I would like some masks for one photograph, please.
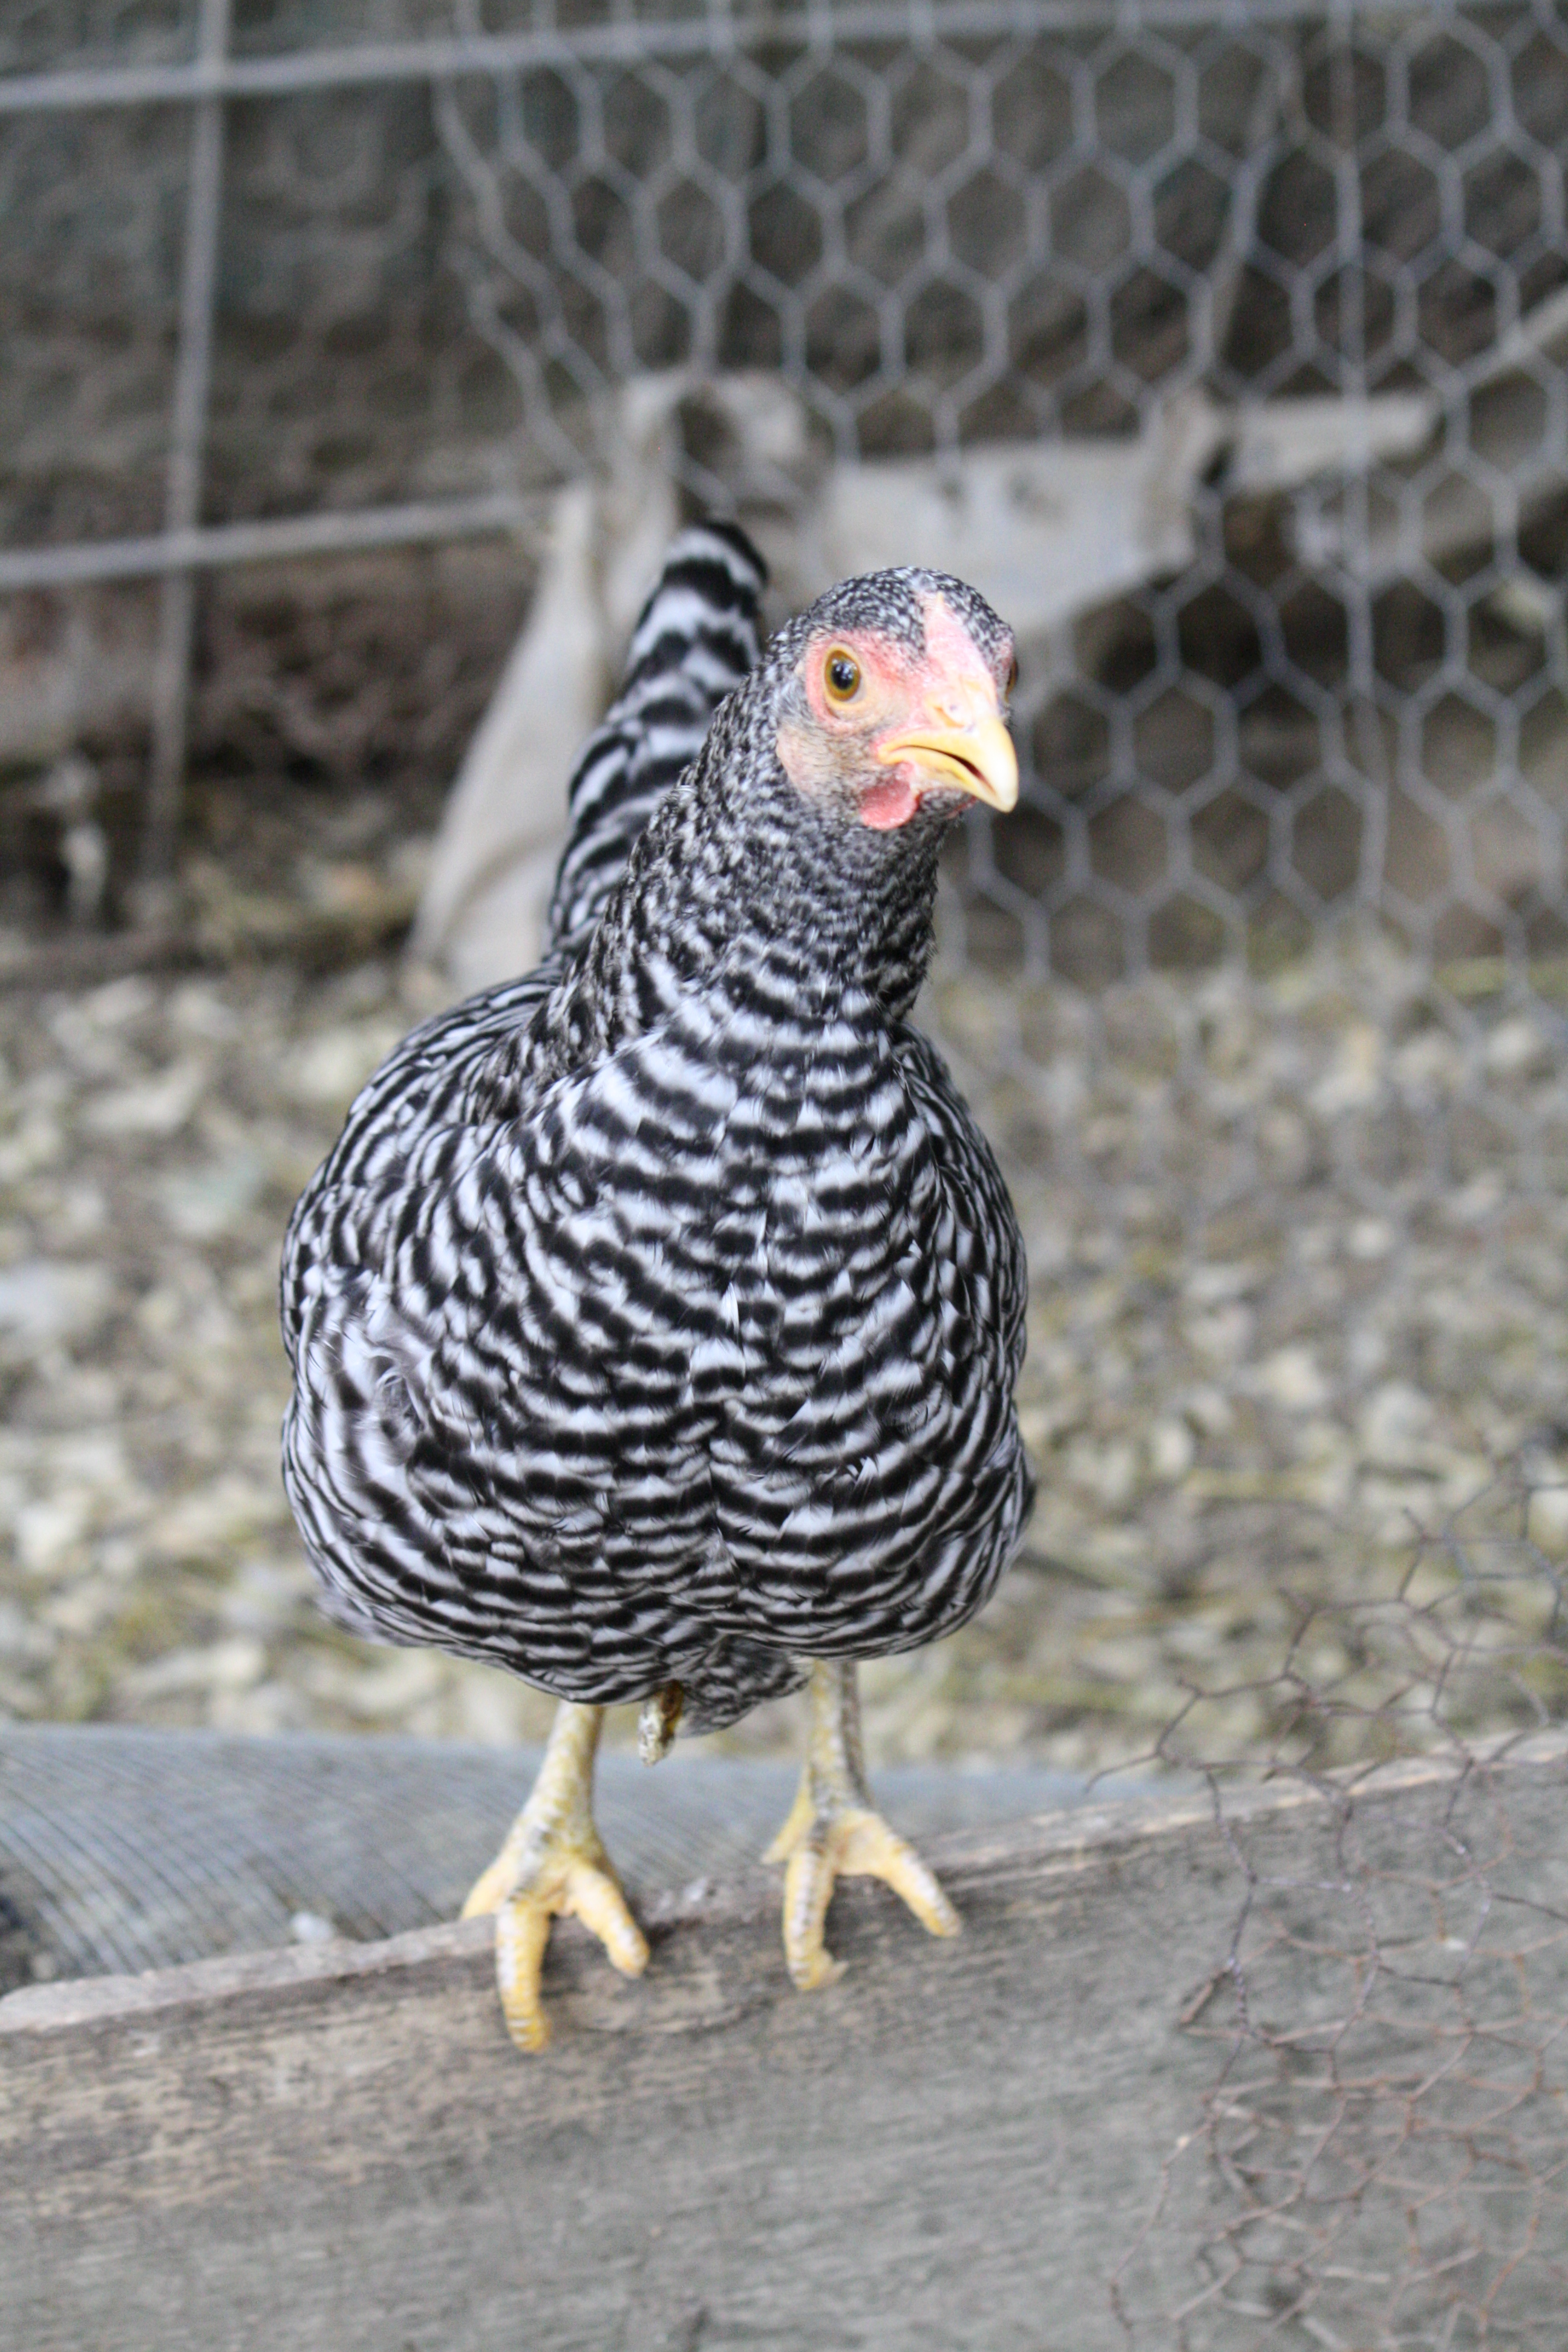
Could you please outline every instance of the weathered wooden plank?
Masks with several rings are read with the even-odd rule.
[[[291,1915],[306,1911],[355,1941],[371,1942],[457,1917],[468,1890],[496,1853],[537,1772],[543,1751],[360,1734],[268,1737],[110,1725],[0,1724],[0,1993],[47,1978],[123,1974],[291,1942]],[[721,1881],[754,1863],[788,1811],[799,1778],[794,1764],[704,1753],[704,1745],[675,1752],[655,1773],[615,1748],[600,1755],[595,1774],[595,1819],[634,1905],[702,1875]],[[918,1842],[943,1832],[993,1827],[1084,1801],[1082,1781],[1042,1768],[1010,1765],[980,1772],[908,1766],[878,1772],[877,1797],[891,1824]]]
[[[265,2343],[270,2352],[478,2352],[548,2345],[563,2352],[968,2347],[1002,2352],[1121,2346],[1106,2280],[1156,2203],[1162,2166],[1215,2076],[1215,2044],[1181,2031],[1179,2013],[1226,1948],[1242,1890],[1234,1846],[1200,1800],[1088,1810],[932,1848],[966,1923],[955,1944],[930,1942],[880,1889],[850,1885],[835,1901],[832,1942],[851,1967],[840,1986],[804,2000],[789,1988],[777,1945],[776,1886],[760,1873],[693,1903],[656,1906],[648,1976],[626,1985],[573,1927],[552,1944],[547,1990],[558,2037],[544,2059],[518,2059],[500,2027],[484,1923],[26,1990],[0,2003],[0,2292],[16,2352],[206,2352]],[[1453,1776],[1408,1767],[1357,1800],[1363,1832],[1395,1851],[1433,1838]],[[1289,1871],[1320,1867],[1330,1811],[1299,1789],[1231,1808]],[[1561,1764],[1518,1767],[1511,1817],[1560,1860]],[[1180,2261],[1194,2225],[1191,2186],[1165,2201],[1152,2252]]]

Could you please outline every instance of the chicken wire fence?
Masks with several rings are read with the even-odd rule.
[[[1097,984],[1143,969],[1299,950],[1351,913],[1376,912],[1443,968],[1555,958],[1563,950],[1563,638],[1565,26],[1553,5],[1310,14],[1282,7],[939,5],[920,9],[518,12],[398,5],[228,8],[226,0],[92,0],[10,12],[1,82],[11,289],[5,495],[12,760],[105,738],[123,752],[114,774],[166,859],[184,749],[193,572],[204,581],[195,719],[197,754],[371,773],[401,757],[439,772],[459,750],[516,612],[518,563],[431,558],[367,577],[342,551],[537,523],[537,493],[602,456],[605,394],[653,372],[769,370],[801,396],[820,457],[857,459],[1149,434],[1180,528],[1130,593],[1093,598],[1031,648],[1020,727],[1030,754],[1026,814],[970,835],[968,954]],[[1281,402],[1345,400],[1354,423],[1273,477],[1257,445]],[[746,492],[721,451],[688,446],[689,489],[725,505]],[[254,559],[331,551],[308,585]],[[124,762],[125,738],[151,726],[151,778]]]
[[[7,325],[0,610],[5,915],[35,929],[70,907],[118,921],[199,835],[207,778],[241,776],[250,795],[372,785],[405,814],[435,809],[524,612],[554,488],[616,469],[636,387],[682,372],[673,473],[682,502],[731,508],[786,545],[858,467],[910,499],[962,496],[977,466],[1018,460],[1003,520],[1070,576],[1024,630],[1018,814],[968,819],[948,873],[931,1012],[1008,1166],[1036,1276],[1023,1418],[1045,1475],[1030,1548],[961,1668],[1033,1733],[1124,1709],[1120,1746],[1210,1774],[1247,1897],[1233,1949],[1184,2026],[1216,2037],[1215,2086],[1114,2288],[1136,2344],[1507,2345],[1555,2341],[1567,2266],[1561,1836],[1506,1746],[1563,1717],[1568,1162],[1568,657],[1562,586],[1568,532],[1568,15],[1557,5],[1345,8],[966,0],[784,10],[384,0],[89,0],[8,10],[0,46]],[[1277,1866],[1242,1802],[1251,1780],[1286,1775],[1329,1793],[1321,1853]],[[1451,1775],[1394,1840],[1377,1826],[1358,1775],[1427,1757]],[[799,433],[770,443],[703,388],[764,380],[787,393]],[[1061,450],[1128,524],[1107,563],[1041,451]],[[1113,1653],[1148,1636],[1133,1699]]]
[[[1246,1773],[1224,1762],[1223,1713],[1236,1685],[1200,1672],[1154,1753],[1205,1783],[1239,1900],[1231,1937],[1210,1975],[1171,2003],[1182,2030],[1215,2045],[1214,2083],[1163,2165],[1158,2199],[1111,2273],[1111,2302],[1129,2346],[1201,2347],[1274,2343],[1363,2347],[1544,2345],[1556,2339],[1568,2275],[1567,1886],[1549,1818],[1561,1802],[1568,1750],[1558,1727],[1567,1659],[1561,1573],[1522,1534],[1531,1498],[1518,1478],[1504,1477],[1411,1551],[1399,1584],[1375,1600],[1296,1599],[1281,1668],[1246,1685],[1263,1724]]]

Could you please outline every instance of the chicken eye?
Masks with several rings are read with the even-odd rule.
[[[844,703],[853,698],[860,687],[861,679],[860,667],[852,655],[843,648],[835,648],[827,655],[824,671],[825,684],[829,699],[837,703]]]
[[[1006,696],[1011,697],[1016,687],[1019,672],[1018,661],[1016,656],[1010,661],[1005,689]]]

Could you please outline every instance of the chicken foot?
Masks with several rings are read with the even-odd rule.
[[[811,1668],[809,1734],[801,1785],[791,1811],[763,1859],[787,1863],[783,1907],[784,1943],[790,1974],[798,1990],[812,1990],[835,1982],[844,1970],[824,1948],[825,1921],[835,1883],[841,1876],[871,1875],[889,1884],[931,1934],[956,1936],[962,1923],[931,1872],[910,1844],[892,1832],[872,1806],[864,1768],[855,1664],[851,1661],[816,1661]]]
[[[574,1914],[603,1944],[613,1965],[628,1978],[641,1973],[649,1958],[647,1943],[634,1920],[593,1820],[592,1778],[605,1711],[601,1706],[563,1702],[558,1707],[537,1780],[497,1857],[470,1891],[460,1916],[465,1918],[494,1913],[497,1985],[509,2034],[518,2049],[531,2053],[545,2047],[551,2032],[539,1994],[542,1963],[552,1916]]]

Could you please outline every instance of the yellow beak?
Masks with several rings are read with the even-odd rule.
[[[997,716],[984,716],[957,729],[920,728],[886,740],[877,747],[877,760],[892,767],[909,761],[928,787],[962,790],[1003,814],[1015,808],[1018,796],[1018,764],[1013,742],[1005,722]]]

